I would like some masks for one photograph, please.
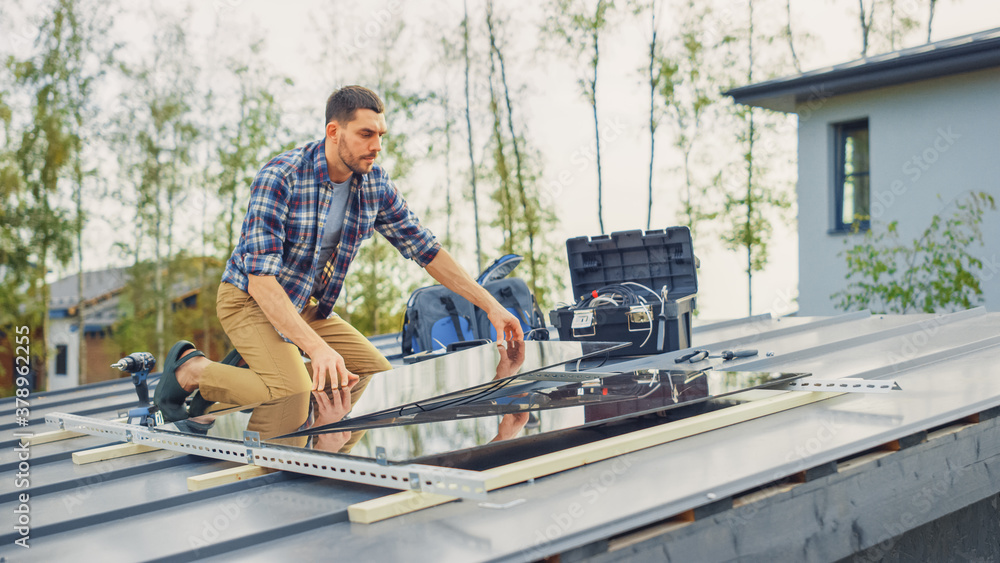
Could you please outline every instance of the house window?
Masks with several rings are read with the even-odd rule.
[[[68,373],[68,345],[57,345],[56,348],[55,375],[60,376],[66,376]]]
[[[869,138],[868,119],[835,125],[835,151],[836,173],[834,185],[835,193],[835,213],[833,230],[839,232],[865,231],[869,229],[870,217]]]

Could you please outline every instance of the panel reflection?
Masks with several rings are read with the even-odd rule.
[[[295,434],[304,435],[332,431],[357,430],[498,415],[517,414],[529,411],[583,407],[584,423],[588,423],[664,410],[757,387],[772,385],[799,378],[805,374],[758,372],[689,371],[649,369],[621,373],[569,372],[541,371],[487,383],[479,386],[375,413],[316,427]],[[529,418],[525,416],[515,418],[525,423]]]
[[[711,402],[714,408],[722,408],[756,398],[777,393],[762,390],[769,386],[809,375],[802,373],[690,371],[652,369],[621,373],[539,371],[416,402],[378,413],[345,419],[349,409],[350,389],[330,390],[287,397],[252,407],[215,413],[216,418],[206,435],[240,441],[251,418],[286,413],[285,427],[294,435],[262,435],[261,439],[269,443],[340,453],[354,432],[365,432],[350,454],[375,458],[377,447],[385,450],[390,460],[399,461],[462,450],[494,442],[597,425],[652,414],[667,420],[700,414],[699,406]],[[304,411],[310,414],[302,419],[295,414]],[[174,424],[158,428],[171,431]]]
[[[163,430],[241,440],[246,428],[263,429],[261,439],[289,446],[302,447],[307,446],[339,452],[351,433],[342,431],[324,433],[310,440],[304,435],[282,437],[287,434],[326,426],[341,420],[349,412],[356,416],[379,412],[396,405],[422,400],[489,381],[499,380],[590,358],[603,362],[603,353],[628,345],[623,343],[589,342],[526,342],[508,343],[506,349],[491,343],[375,375],[352,408],[350,402],[351,387],[294,395],[254,405],[214,405],[206,415],[158,427]]]

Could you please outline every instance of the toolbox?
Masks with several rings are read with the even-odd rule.
[[[550,321],[558,331],[560,340],[629,342],[633,345],[611,352],[615,356],[651,355],[690,347],[692,313],[696,307],[698,259],[694,256],[690,230],[686,227],[672,227],[666,229],[646,231],[634,230],[593,237],[578,237],[567,240],[567,255],[575,304],[550,311]]]

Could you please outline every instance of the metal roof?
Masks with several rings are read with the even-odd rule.
[[[821,100],[843,94],[874,89],[1000,66],[1000,28],[999,28],[860,59],[791,76],[735,88],[724,92],[738,103],[785,112],[795,112],[798,105],[814,100]]]
[[[84,300],[91,300],[122,289],[127,284],[128,274],[128,268],[112,268],[103,270],[84,272]],[[79,274],[73,274],[53,282],[50,286],[50,308],[67,308],[77,306],[80,300],[78,284]]]
[[[111,268],[103,270],[84,272],[85,331],[97,331],[113,325],[119,318],[120,294],[128,282],[129,277],[128,268]],[[77,315],[76,308],[80,305],[78,282],[79,274],[73,274],[57,280],[50,285],[51,291],[49,304],[50,316],[56,318]],[[173,284],[170,291],[176,301],[198,293],[200,289],[197,281],[186,279]]]
[[[726,363],[728,369],[807,371],[823,377],[894,378],[904,390],[886,395],[841,395],[490,492],[487,502],[457,501],[368,525],[349,522],[347,507],[397,491],[283,472],[191,492],[184,479],[236,464],[160,450],[86,465],[74,465],[71,453],[111,443],[103,438],[87,436],[30,446],[30,489],[17,488],[16,431],[44,432],[43,417],[53,411],[109,418],[136,401],[131,381],[123,379],[29,396],[31,425],[25,429],[15,425],[14,398],[0,401],[0,484],[0,512],[10,515],[19,506],[18,493],[30,493],[30,551],[12,545],[18,534],[8,526],[1,535],[0,556],[13,561],[48,561],[99,556],[102,561],[315,560],[350,556],[379,561],[438,561],[535,560],[559,553],[607,560],[626,555],[663,558],[728,560],[741,557],[834,560],[879,543],[887,520],[909,508],[912,496],[932,484],[948,493],[898,526],[903,532],[1000,491],[1000,423],[988,415],[1000,402],[1000,314],[979,309],[943,315],[881,316],[860,312],[825,318],[772,318],[767,315],[697,327],[692,338],[699,348],[755,347],[760,356]],[[680,351],[618,364],[617,368],[672,364]],[[900,452],[881,451],[867,462],[873,449],[892,441],[903,445]],[[399,345],[392,336],[375,340],[388,351]],[[906,449],[913,436],[923,437],[919,444]],[[694,521],[676,519],[689,510]]]

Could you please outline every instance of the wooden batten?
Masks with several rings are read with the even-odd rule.
[[[193,491],[202,490],[238,481],[266,475],[278,470],[252,465],[242,465],[234,467],[187,478],[188,491]]]
[[[117,444],[109,446],[76,452],[72,454],[73,462],[78,465],[108,460],[159,450],[160,448],[137,444]]]

